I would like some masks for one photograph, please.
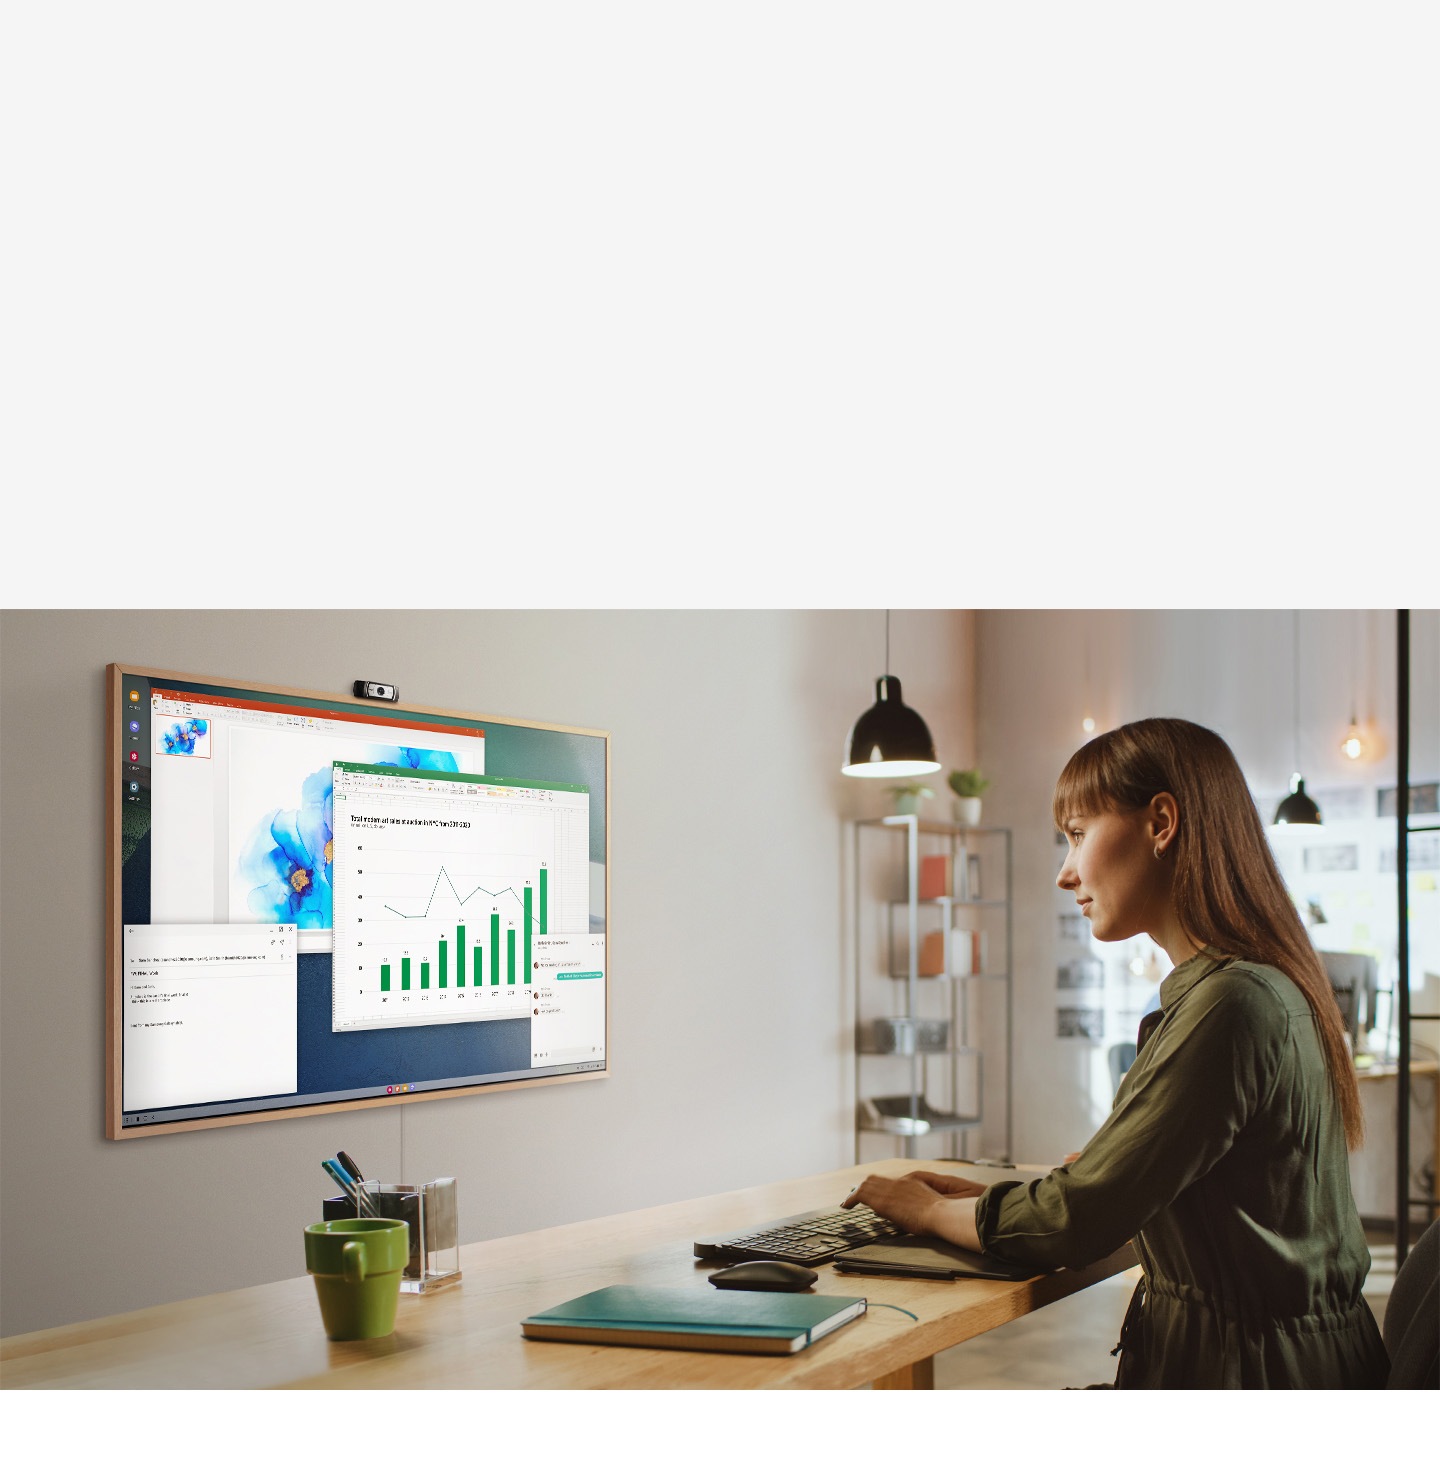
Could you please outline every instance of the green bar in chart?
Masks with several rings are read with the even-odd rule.
[[[477,978],[477,984],[483,984],[483,947],[477,944],[473,949],[473,973]]]
[[[548,932],[548,869],[542,865],[539,871],[539,933],[545,936]]]
[[[499,930],[500,918],[498,913],[491,913],[491,938],[490,942],[491,956],[491,985],[499,985],[500,943]]]
[[[380,968],[381,979],[380,986],[382,993],[390,991],[390,984],[391,968],[389,964],[382,964]]]
[[[514,928],[507,928],[507,984],[511,985],[515,984],[515,960],[516,956],[515,933]]]
[[[420,986],[421,990],[428,990],[430,983],[430,962],[427,960],[422,960],[421,965],[421,977]]]
[[[401,987],[402,991],[410,991],[411,962],[408,956],[402,957],[401,966]]]
[[[531,934],[533,894],[532,887],[527,883],[523,890],[524,923],[523,934],[523,974],[525,983],[530,983],[531,975]]]
[[[466,930],[464,924],[457,924],[456,931],[457,988],[463,988],[465,984],[465,944]],[[480,977],[476,974],[476,983],[480,983]]]
[[[443,989],[447,988],[447,965],[448,943],[445,938],[439,938],[438,943],[438,988]]]

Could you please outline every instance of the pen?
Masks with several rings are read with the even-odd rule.
[[[325,1171],[341,1188],[349,1197],[353,1198],[354,1190],[353,1181],[344,1169],[333,1159],[322,1160],[322,1167]]]
[[[338,1182],[347,1187],[353,1187],[354,1179],[336,1157],[322,1161],[322,1165]]]
[[[368,1198],[344,1168],[334,1159],[322,1160],[322,1167],[342,1189],[346,1196],[355,1206],[358,1216],[370,1213]]]
[[[354,1180],[359,1213],[369,1215],[374,1215],[374,1206],[367,1191],[363,1187],[363,1181],[365,1177],[351,1156],[343,1151],[337,1151],[336,1160]]]

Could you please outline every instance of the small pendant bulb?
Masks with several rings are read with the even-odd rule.
[[[1359,726],[1353,710],[1350,725],[1345,739],[1342,743],[1340,749],[1345,756],[1352,760],[1357,760],[1363,755],[1364,747]]]

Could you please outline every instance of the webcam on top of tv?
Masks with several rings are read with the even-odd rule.
[[[398,701],[398,688],[393,684],[372,681],[356,680],[353,686],[354,696],[368,699],[394,702]]]

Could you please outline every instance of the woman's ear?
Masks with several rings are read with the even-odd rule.
[[[1174,840],[1178,829],[1178,803],[1170,792],[1161,792],[1151,799],[1147,819],[1147,832],[1155,847],[1155,856],[1160,857]]]

